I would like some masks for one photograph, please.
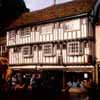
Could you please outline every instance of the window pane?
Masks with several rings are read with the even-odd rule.
[[[15,47],[14,49],[14,53],[18,53],[21,52],[21,47]]]
[[[26,27],[22,29],[21,30],[21,36],[30,35],[30,27]]]
[[[43,51],[45,56],[49,56],[52,55],[52,44],[46,44],[45,43],[44,48],[43,50],[45,51]]]
[[[23,55],[28,55],[29,49],[30,48],[26,47],[23,49]]]
[[[80,50],[79,42],[71,42],[69,43],[68,44],[68,51],[69,49],[68,53],[71,55],[75,55],[80,53],[79,48]]]

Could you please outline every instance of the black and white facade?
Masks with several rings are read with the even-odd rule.
[[[88,12],[85,12],[85,13],[73,15],[74,16],[63,16],[59,18],[55,19],[51,19],[47,21],[43,20],[42,22],[36,21],[34,24],[34,22],[19,26],[13,27],[7,31],[7,45],[9,49],[9,64],[13,70],[29,70],[29,69],[34,71],[35,69],[39,70],[52,71],[61,71],[64,78],[61,80],[65,81],[67,76],[72,75],[69,73],[74,73],[73,76],[74,75],[79,76],[77,75],[81,74],[83,80],[84,74],[88,74],[88,77],[93,79],[94,81],[95,79],[95,35],[93,27],[92,19]],[[95,10],[93,8],[90,14]],[[27,20],[22,20],[25,21]]]

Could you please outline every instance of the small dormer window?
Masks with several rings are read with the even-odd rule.
[[[26,27],[20,30],[21,33],[21,36],[29,36],[30,34],[30,27]]]

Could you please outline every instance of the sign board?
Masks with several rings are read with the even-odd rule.
[[[88,74],[86,73],[84,73],[84,78],[88,78]]]

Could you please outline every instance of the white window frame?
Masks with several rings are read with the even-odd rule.
[[[50,34],[54,33],[53,32],[53,29],[54,25],[52,24],[44,24],[46,25],[41,25],[41,35]]]
[[[45,57],[48,56],[54,56],[54,51],[53,44],[44,44],[43,47],[43,54]],[[45,47],[50,46],[49,49],[51,49],[50,52],[52,53],[46,53],[44,50],[48,49]]]
[[[80,30],[80,19],[73,19],[75,20],[64,21],[64,25],[63,25],[65,33],[66,32],[71,31],[75,31]]]
[[[82,52],[80,52],[80,42],[78,42],[76,41],[76,42],[70,42],[67,44],[67,55],[80,55]],[[77,49],[77,46],[75,44],[77,44],[78,45],[78,49]],[[72,51],[72,48],[73,48],[74,51]],[[72,47],[74,45],[74,47]],[[76,51],[76,50],[78,50]],[[77,52],[78,51],[78,52]]]
[[[16,52],[14,49],[14,53],[18,53],[22,51],[20,50],[23,48],[19,47],[15,47],[13,48],[18,50]]]
[[[33,52],[33,47],[31,48],[32,47],[30,46],[24,46],[22,49],[23,58],[24,57],[29,57],[33,55],[33,53],[32,53],[31,53],[31,49],[32,49],[32,52]],[[26,54],[24,54],[24,49],[27,48],[28,48],[28,53]]]
[[[21,29],[20,30],[20,36],[23,37],[30,36],[31,34],[31,28],[29,27],[25,27]]]

